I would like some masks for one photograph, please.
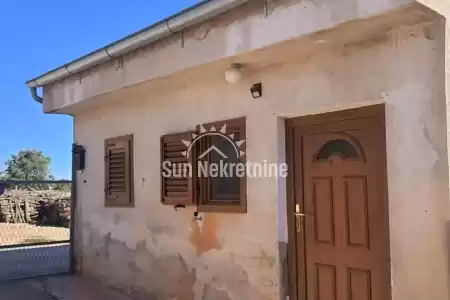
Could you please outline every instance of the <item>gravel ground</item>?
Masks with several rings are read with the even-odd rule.
[[[0,246],[6,246],[18,244],[29,243],[49,242],[54,241],[60,241],[69,240],[70,233],[68,228],[54,227],[45,227],[26,224],[10,224],[0,223]]]

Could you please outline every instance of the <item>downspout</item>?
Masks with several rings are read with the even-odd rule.
[[[44,99],[38,95],[37,91],[37,87],[36,86],[34,87],[30,87],[30,90],[32,98],[37,102],[41,104],[42,104]]]
[[[176,33],[181,32],[186,28],[200,23],[213,18],[228,11],[244,4],[252,0],[205,0],[194,6],[182,11],[175,15],[115,42],[51,71],[44,74],[31,80],[26,83],[34,100],[42,104],[44,99],[37,94],[37,87],[41,87],[66,78],[72,75],[76,74],[107,61],[118,58],[134,50]]]

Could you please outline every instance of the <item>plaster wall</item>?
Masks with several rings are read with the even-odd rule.
[[[275,178],[257,179],[249,178],[247,182],[248,214],[206,214],[203,221],[193,221],[193,208],[176,211],[160,204],[160,135],[194,129],[197,124],[245,116],[247,129],[247,160],[255,162],[265,160],[272,162],[284,160],[283,118],[294,117],[379,103],[386,103],[386,115],[393,300],[448,299],[448,256],[447,233],[448,207],[448,178],[446,110],[444,63],[445,52],[444,25],[442,20],[379,33],[357,42],[334,46],[316,56],[294,58],[289,62],[253,70],[239,85],[227,85],[220,74],[211,74],[200,68],[196,70],[197,76],[186,78],[184,83],[176,86],[139,85],[105,96],[107,101],[75,113],[75,141],[87,147],[87,169],[77,177],[78,197],[76,239],[78,268],[83,274],[95,277],[136,297],[144,299],[279,299],[285,296],[285,247],[287,242],[284,180]],[[103,147],[104,138],[134,133],[135,185],[135,208],[105,208],[103,193],[104,174]],[[259,80],[264,84],[264,97],[256,100],[251,98],[248,87]]]

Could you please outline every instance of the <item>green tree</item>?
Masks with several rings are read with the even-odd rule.
[[[6,161],[5,165],[6,167],[4,172],[2,173],[1,178],[3,180],[50,180],[54,179],[49,167],[51,160],[51,158],[43,154],[42,151],[34,149],[27,150],[23,150],[14,155],[11,155],[11,158]]]

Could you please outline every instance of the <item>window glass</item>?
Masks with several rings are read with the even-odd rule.
[[[316,157],[317,160],[326,160],[330,157],[334,155],[340,156],[344,158],[358,158],[359,156],[357,149],[349,142],[343,139],[337,139],[328,142],[320,149]]]
[[[239,202],[241,185],[240,178],[234,176],[229,172],[229,177],[222,176],[216,177],[211,177],[210,182],[211,202]],[[230,164],[236,165],[241,160],[237,157],[235,148],[232,143],[220,136],[211,136],[211,145],[216,147],[217,149],[210,151],[210,162],[218,164],[222,163],[223,165]],[[232,174],[236,175],[234,170]]]

